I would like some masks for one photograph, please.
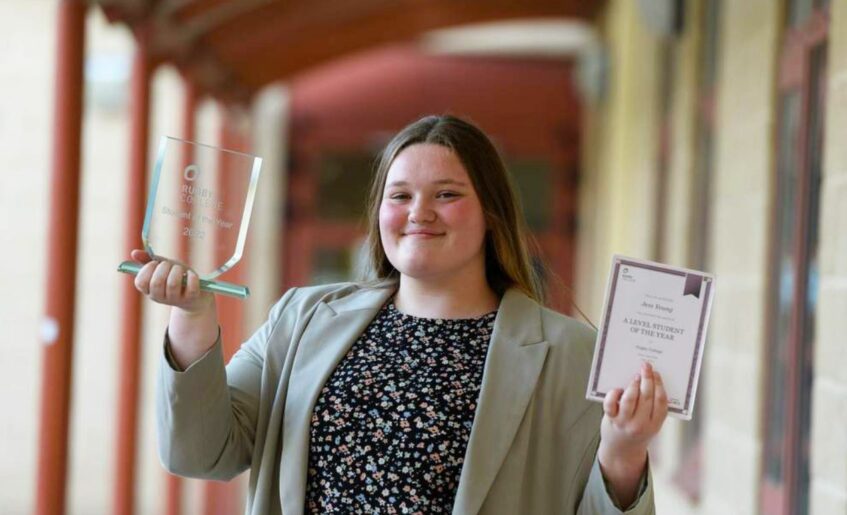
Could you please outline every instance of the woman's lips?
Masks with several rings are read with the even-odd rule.
[[[417,237],[425,239],[433,238],[444,235],[442,233],[438,233],[425,231],[418,231],[414,232],[408,232],[403,235],[408,236]]]

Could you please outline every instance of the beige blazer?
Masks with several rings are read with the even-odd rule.
[[[167,335],[160,370],[156,409],[160,460],[171,473],[225,481],[250,468],[247,515],[303,514],[312,408],[329,375],[395,290],[391,288],[370,288],[351,283],[291,289],[271,309],[268,320],[246,341],[225,368],[220,341],[205,355],[183,372],[174,369],[167,357]],[[595,334],[588,326],[543,307],[517,290],[508,290],[502,298],[489,345],[479,399],[453,509],[453,515],[594,514],[622,514],[608,494],[596,458],[602,405],[584,400]],[[646,473],[639,498],[625,513],[654,514],[652,479]]]

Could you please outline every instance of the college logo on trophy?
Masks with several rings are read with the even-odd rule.
[[[247,287],[221,281],[215,279],[234,266],[241,258],[244,247],[262,161],[260,157],[169,137],[162,137],[150,187],[142,233],[142,239],[145,251],[155,259],[172,261],[195,271],[200,278],[201,290],[243,298],[250,294]],[[141,267],[137,262],[125,261],[117,269],[123,273],[137,274]]]

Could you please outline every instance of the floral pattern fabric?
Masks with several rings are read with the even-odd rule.
[[[488,346],[496,312],[469,319],[433,319],[416,317],[400,313],[390,301],[382,309],[338,365],[322,389],[312,414],[305,513],[375,513],[396,514],[451,513],[477,404]]]

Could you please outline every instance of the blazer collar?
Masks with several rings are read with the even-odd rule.
[[[516,434],[543,365],[548,345],[543,339],[540,306],[518,290],[510,289],[503,296],[496,317],[485,366],[477,409],[466,452],[453,511],[456,515],[474,514],[478,512]],[[310,420],[320,391],[335,368],[396,289],[390,286],[385,288],[364,288],[342,297],[327,300],[318,305],[302,336],[293,364],[285,405],[282,432],[282,448],[280,462],[280,491],[283,513],[300,513],[304,505],[310,438]]]
[[[397,287],[396,283],[387,283],[379,287],[361,288],[349,294],[332,299],[328,299],[324,302],[329,309],[334,313],[338,314],[363,310],[371,311],[380,309],[396,291]]]
[[[453,510],[453,515],[472,515],[478,512],[515,438],[545,361],[548,345],[544,339],[540,305],[516,289],[510,289],[504,294],[499,308],[489,346],[477,409],[468,443]]]

